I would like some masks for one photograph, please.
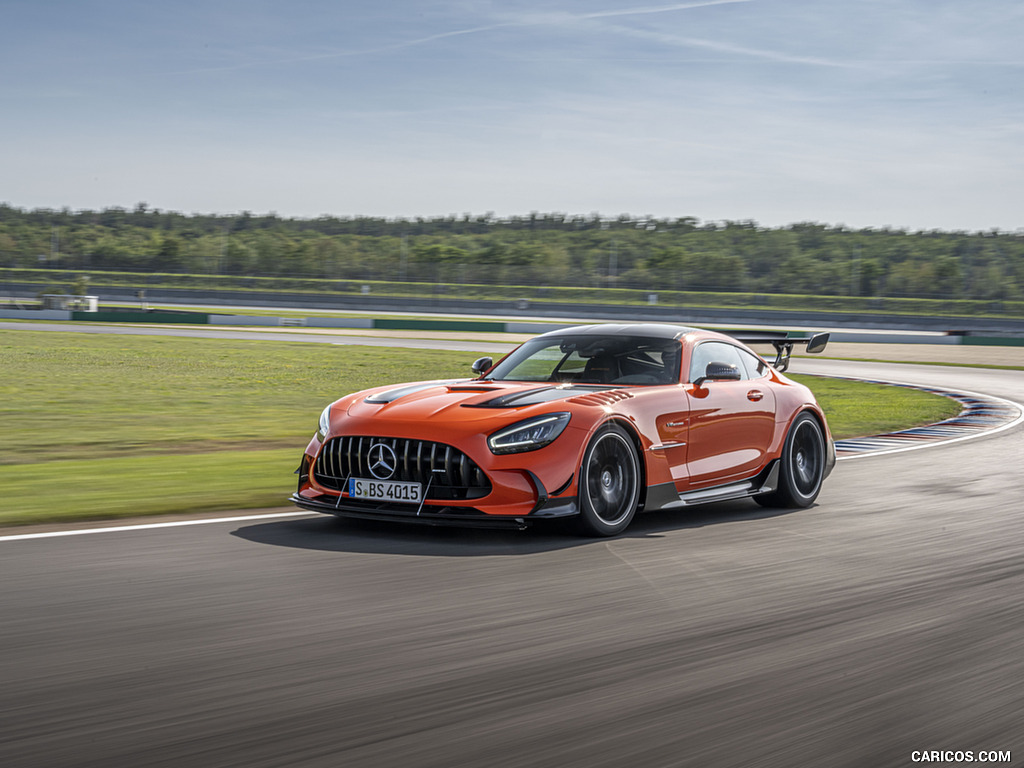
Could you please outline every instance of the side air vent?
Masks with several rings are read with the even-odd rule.
[[[632,394],[624,390],[611,390],[609,391],[596,392],[572,398],[568,401],[577,404],[602,406],[611,405],[624,400],[632,398]]]

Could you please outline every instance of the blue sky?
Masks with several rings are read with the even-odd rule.
[[[97,208],[138,204],[184,212],[406,217],[493,212],[500,216],[544,212],[693,216],[706,221],[752,219],[771,227],[806,220],[851,226],[1015,231],[1024,228],[1024,7],[1020,0],[726,0],[674,3],[597,0],[403,0],[183,1],[168,3],[86,0],[64,2],[0,0],[0,200],[25,208]]]

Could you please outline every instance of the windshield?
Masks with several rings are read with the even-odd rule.
[[[676,340],[618,335],[605,336],[578,335],[556,337],[546,336],[528,341],[502,361],[487,377],[492,380],[531,381],[617,385],[647,385],[677,383],[679,378],[680,343]]]

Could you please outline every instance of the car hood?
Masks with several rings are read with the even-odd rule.
[[[363,393],[352,401],[347,410],[350,417],[400,421],[474,422],[506,417],[511,412],[528,414],[537,406],[568,399],[580,405],[605,405],[609,399],[616,400],[631,397],[625,390],[599,385],[573,386],[540,382],[495,382],[480,380],[456,380],[448,381],[422,382],[372,390]]]

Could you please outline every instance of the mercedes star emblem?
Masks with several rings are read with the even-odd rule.
[[[397,458],[395,452],[388,446],[382,443],[375,443],[369,448],[368,456],[369,470],[374,477],[381,480],[385,480],[392,477],[397,467]]]

